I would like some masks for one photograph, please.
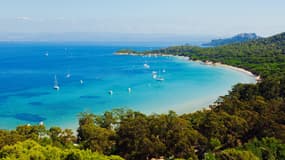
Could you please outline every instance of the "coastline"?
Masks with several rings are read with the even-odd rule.
[[[229,65],[218,62],[214,63],[210,61],[203,62],[198,60],[199,61],[195,60],[191,60],[189,61],[201,63],[205,65],[209,65],[214,66],[222,67],[233,70],[240,72],[241,72],[250,76],[254,77],[257,82],[261,80],[260,76],[258,75],[256,75],[251,72],[247,70],[242,68]]]
[[[221,63],[222,62],[216,62],[216,63],[209,61],[204,62],[200,60],[193,60],[186,56],[173,55],[167,54],[155,54],[149,53],[151,54],[146,54],[128,53],[119,53],[117,52],[114,54],[118,55],[122,55],[139,56],[156,56],[171,57],[175,57],[175,58],[188,60],[192,62],[199,63],[203,65],[208,65],[213,66],[222,67],[233,70],[241,72],[250,76],[254,77],[256,81],[257,82],[261,81],[261,79],[260,75],[256,75],[249,71],[243,68],[233,66]]]

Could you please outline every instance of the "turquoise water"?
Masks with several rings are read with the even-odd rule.
[[[126,107],[146,113],[163,113],[169,110],[173,110],[179,113],[190,112],[206,107],[215,101],[219,96],[224,95],[228,92],[235,83],[255,83],[255,78],[241,72],[233,70],[227,68],[204,65],[186,60],[172,57],[124,56],[113,55],[115,51],[124,48],[130,48],[138,50],[144,50],[157,48],[162,46],[119,45],[119,46],[108,44],[79,44],[57,43],[0,43],[0,109],[0,128],[10,129],[16,127],[17,125],[30,123],[35,124],[43,121],[48,127],[53,126],[59,126],[65,128],[76,128],[77,124],[77,115],[81,112],[92,112],[97,114],[113,108],[117,108]],[[152,77],[153,70],[166,80],[161,82],[154,80]],[[59,92],[53,89],[55,74],[60,87]],[[109,89],[113,91],[113,95],[108,94]],[[148,64],[150,68],[145,68],[143,64]],[[84,81],[83,85],[80,84],[80,80]],[[128,92],[128,88],[131,88],[131,93]],[[69,79],[66,74],[70,75]]]

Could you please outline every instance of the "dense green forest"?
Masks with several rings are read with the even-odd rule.
[[[172,111],[167,114],[157,114],[147,115],[135,111],[123,109],[116,109],[108,111],[101,115],[97,115],[90,113],[80,113],[79,118],[79,126],[76,137],[71,130],[54,127],[47,129],[42,125],[30,126],[20,126],[13,130],[0,130],[0,158],[5,159],[66,159],[70,160],[77,159],[105,159],[118,160],[123,158],[133,160],[157,158],[173,159],[178,158],[182,159],[227,160],[276,160],[285,160],[285,154],[285,32],[272,37],[212,48],[204,48],[189,46],[177,46],[158,50],[142,52],[135,52],[137,54],[166,54],[188,56],[193,60],[197,60],[218,62],[244,68],[262,77],[262,81],[255,84],[238,84],[226,95],[219,98],[209,109],[178,115]],[[124,50],[124,53],[135,53],[131,50]]]

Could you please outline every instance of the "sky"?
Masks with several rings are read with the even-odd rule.
[[[28,34],[43,33],[62,33],[73,32],[96,33],[144,34],[162,34],[185,35],[207,35],[228,36],[246,32],[254,32],[262,36],[268,36],[285,31],[285,0],[0,0],[0,33],[24,33]]]

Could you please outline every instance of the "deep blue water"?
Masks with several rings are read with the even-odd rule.
[[[235,84],[240,82],[245,83],[255,83],[254,78],[243,73],[222,67],[215,67],[187,61],[188,60],[171,57],[123,56],[114,55],[114,51],[124,48],[129,48],[137,50],[146,50],[158,48],[163,46],[129,45],[94,44],[74,43],[0,43],[0,128],[10,129],[15,127],[20,124],[35,123],[42,121],[49,127],[55,125],[63,127],[75,128],[77,125],[77,115],[81,112],[89,112],[100,113],[113,108],[126,107],[146,113],[157,113],[166,112],[171,109],[180,113],[193,111],[206,107],[213,102],[220,96],[226,94],[229,89]],[[152,71],[158,72],[165,80],[161,82],[157,81],[152,78]],[[55,74],[60,86],[59,92],[53,89]],[[108,94],[109,89],[113,91],[113,95]],[[149,69],[145,68],[144,64],[150,65]],[[84,81],[83,85],[80,84],[80,80]],[[128,88],[132,89],[131,93],[128,92]],[[67,79],[67,74],[71,75]],[[44,55],[48,52],[48,56]]]

